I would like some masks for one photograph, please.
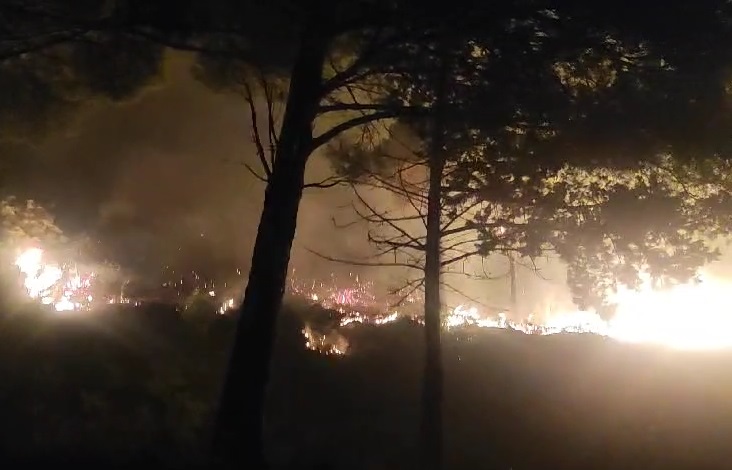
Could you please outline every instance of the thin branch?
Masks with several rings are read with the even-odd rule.
[[[274,105],[275,101],[272,87],[264,75],[261,69],[257,69],[259,82],[265,93],[265,97],[267,108],[267,113],[268,135],[270,155],[270,164],[273,168],[275,161],[276,150],[279,145],[279,140],[275,123],[274,110]]]
[[[519,260],[514,260],[515,264],[528,270],[529,270],[540,279],[546,281],[551,282],[551,279],[548,278],[541,274],[541,270],[536,264],[534,257],[528,257],[531,263],[531,266],[526,265]]]
[[[333,177],[329,177],[317,182],[303,184],[305,189],[312,188],[318,188],[322,189],[335,187],[335,186],[348,184],[348,181],[344,178]]]
[[[331,257],[310,249],[308,248],[304,248],[309,252],[325,260],[341,264],[366,267],[405,267],[405,268],[421,270],[424,269],[420,266],[409,263],[391,262],[364,262]]]
[[[245,100],[248,104],[252,123],[252,139],[256,147],[256,152],[268,180],[271,176],[272,170],[267,161],[265,151],[261,139],[259,131],[258,118],[256,107],[254,103],[253,94],[251,88],[246,80],[242,83],[246,93]]]
[[[395,295],[401,292],[405,289],[410,288],[419,283],[423,282],[424,276],[413,279],[407,281],[399,287],[394,287],[387,290],[388,295]]]
[[[390,111],[400,115],[405,114],[420,114],[426,112],[424,107],[420,106],[412,106],[390,105],[381,103],[363,104],[356,101],[354,95],[351,96],[354,97],[354,102],[350,103],[338,103],[326,105],[322,105],[318,107],[318,111],[323,114],[331,112],[358,111]],[[352,94],[351,90],[348,92]]]
[[[407,216],[389,217],[389,220],[393,222],[407,222],[420,220],[424,219],[422,215],[413,215],[411,216]],[[387,212],[383,213],[387,215]]]
[[[309,151],[312,152],[331,141],[341,134],[351,129],[383,119],[393,118],[399,115],[399,113],[392,110],[380,111],[367,114],[345,121],[324,132],[318,136],[314,137],[310,146]]]
[[[424,286],[424,277],[415,280],[409,282],[414,284],[410,287],[408,282],[407,286],[403,286],[400,290],[406,287],[408,288],[407,292],[403,294],[397,301],[397,302],[389,306],[393,308],[401,306],[409,297]]]
[[[508,309],[489,305],[476,299],[446,282],[442,281],[441,284],[443,286],[466,299],[475,304],[480,305],[488,309],[500,311],[510,310]]]
[[[487,274],[484,269],[483,275],[481,275],[465,272],[465,270],[457,271],[452,271],[448,270],[446,271],[441,271],[441,275],[445,276],[449,275],[454,276],[460,275],[472,280],[491,281],[495,281],[508,278],[510,274],[509,270],[502,274],[496,275],[491,275]]]
[[[470,253],[465,253],[461,254],[449,259],[441,261],[440,265],[443,267],[448,266],[462,260],[464,260],[474,256],[477,255],[477,252],[468,252]]]
[[[334,216],[331,219],[333,224],[335,228],[339,229],[343,229],[348,228],[352,226],[354,226],[362,222],[362,220],[353,220],[344,224],[338,223]]]
[[[268,179],[265,177],[256,172],[250,165],[246,163],[242,163],[243,166],[256,178],[261,181],[265,183],[268,183]]]
[[[378,238],[374,236],[372,232],[369,232],[368,237],[368,241],[375,244],[380,245],[386,245],[390,247],[395,250],[409,249],[417,251],[424,251],[420,243],[416,241],[416,239],[409,240],[383,239]]]
[[[471,238],[469,239],[456,241],[450,245],[445,247],[440,250],[444,253],[454,251],[458,251],[458,247],[468,244],[472,243],[474,244],[483,241],[479,238]],[[472,254],[477,254],[476,252]],[[445,237],[440,237],[443,238]]]
[[[406,197],[407,201],[414,211],[421,216],[422,224],[426,230],[427,226],[426,207],[427,201],[425,193],[415,193],[419,195],[419,198],[413,197],[412,193],[415,191],[408,191],[406,182],[404,180],[404,171],[398,172],[398,178],[399,184],[404,191],[407,195]],[[418,202],[420,203],[421,207],[418,207]]]
[[[476,229],[465,225],[457,227],[453,227],[452,229],[447,229],[442,231],[442,237],[446,237],[474,230]]]
[[[377,41],[375,38],[379,37],[383,30],[379,28],[375,33],[374,38],[369,43],[367,47],[362,50],[356,59],[347,67],[344,70],[337,73],[331,78],[323,84],[323,90],[324,94],[328,94],[346,85],[363,74],[362,69],[367,65],[369,61],[375,57],[380,50],[382,50],[387,43],[386,41]]]
[[[401,227],[400,227],[395,223],[391,221],[386,217],[374,209],[371,205],[366,202],[355,187],[352,186],[354,192],[359,200],[359,202],[365,206],[381,223],[387,224],[393,228],[406,238],[411,240],[418,245],[424,250],[424,244],[420,243]]]
[[[412,198],[423,203],[426,203],[426,195],[409,190],[403,182],[402,182],[400,186],[390,182],[386,179],[374,174],[369,176],[380,185],[376,185],[368,182],[361,183],[361,185],[369,186],[390,191],[395,194],[408,198]],[[421,211],[415,206],[413,207],[417,213]]]
[[[477,201],[466,205],[462,210],[458,212],[445,223],[442,228],[443,232],[449,229],[451,225],[464,216],[468,212],[477,206],[483,204],[483,201]]]

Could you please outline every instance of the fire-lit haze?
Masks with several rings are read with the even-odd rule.
[[[225,280],[211,290],[223,313],[237,304],[244,283],[261,204],[262,184],[250,175],[241,162],[256,163],[250,141],[248,111],[239,97],[214,94],[190,77],[188,58],[177,54],[168,60],[166,85],[148,91],[133,102],[113,106],[99,103],[86,110],[69,131],[32,144],[3,144],[14,171],[4,190],[9,194],[36,199],[50,207],[66,235],[89,233],[113,261],[126,261],[141,273],[167,267],[174,277],[191,271]],[[614,316],[606,321],[593,312],[575,311],[564,283],[562,265],[547,261],[540,277],[527,270],[520,270],[517,280],[523,320],[509,314],[509,280],[479,281],[449,277],[468,297],[448,292],[444,326],[449,329],[467,327],[509,328],[526,333],[548,334],[568,331],[594,333],[622,341],[650,343],[685,349],[732,348],[732,323],[727,300],[732,281],[729,259],[725,257],[701,275],[701,281],[656,291],[647,284],[637,291],[621,290],[613,300],[619,305]],[[360,323],[385,324],[419,311],[419,298],[414,296],[397,306],[399,295],[384,295],[407,277],[405,271],[386,268],[361,269],[327,262],[310,253],[310,249],[343,259],[363,258],[371,252],[362,226],[336,229],[331,219],[347,217],[352,196],[347,188],[308,191],[303,201],[293,255],[290,293],[343,313],[339,328],[354,328]],[[16,263],[28,296],[61,311],[86,310],[92,302],[112,302],[120,292],[106,292],[98,299],[88,291],[96,280],[94,272],[81,272],[70,263],[56,263],[40,244],[17,253]],[[332,353],[347,352],[347,342],[337,332],[319,333],[308,327],[304,332],[310,347]],[[326,159],[316,156],[310,165],[308,179],[316,181],[329,175]],[[503,272],[502,259],[490,260],[490,271]]]
[[[557,312],[535,322],[532,315],[524,321],[510,321],[504,312],[493,314],[483,311],[477,306],[459,305],[444,312],[445,329],[469,327],[509,329],[526,334],[539,334],[580,333],[601,335],[621,341],[656,344],[681,349],[710,349],[732,347],[732,320],[727,313],[725,297],[732,284],[702,276],[701,281],[677,286],[663,290],[655,290],[647,282],[638,290],[621,289],[612,299],[618,306],[616,314],[610,320],[604,320],[594,312],[571,310]],[[339,287],[335,284],[300,282],[295,278],[291,278],[290,293],[303,299],[342,313],[339,327],[344,328],[365,324],[384,325],[402,318],[410,318],[418,322],[419,296],[408,296],[400,307],[390,305],[389,299],[381,299],[373,293],[373,285],[355,277],[350,287]],[[95,300],[90,290],[96,276],[93,272],[85,273],[45,261],[43,249],[34,247],[22,251],[14,262],[23,277],[23,285],[28,297],[52,306],[57,311],[90,310]],[[348,347],[348,341],[336,331],[324,334],[307,326],[303,331],[307,347],[329,354],[346,354]],[[220,299],[219,314],[225,314],[236,306],[236,300],[232,298]],[[108,291],[99,299],[105,303],[126,302],[125,298]],[[208,291],[208,296],[217,297],[216,290]]]

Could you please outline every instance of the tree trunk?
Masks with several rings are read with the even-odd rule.
[[[512,253],[508,253],[507,256],[509,263],[510,291],[510,300],[511,316],[515,321],[520,319],[518,310],[517,289],[517,281],[515,264],[515,260]]]
[[[256,470],[266,468],[263,450],[263,418],[270,363],[276,330],[277,318],[285,288],[292,243],[295,235],[299,204],[302,196],[306,163],[311,150],[312,126],[320,99],[322,76],[327,40],[314,29],[309,28],[302,38],[298,57],[291,74],[289,94],[274,163],[265,193],[264,205],[259,224],[244,301],[240,308],[234,343],[224,383],[214,430],[213,449],[213,461],[222,467]]]
[[[421,461],[420,469],[429,470],[441,470],[443,462],[443,418],[442,413],[443,391],[443,370],[441,348],[441,246],[442,182],[445,163],[444,135],[445,127],[445,104],[448,67],[446,54],[442,46],[443,52],[436,85],[436,100],[434,112],[429,161],[429,177],[425,263],[425,365],[422,390]]]

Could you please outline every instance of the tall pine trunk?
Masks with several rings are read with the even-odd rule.
[[[312,127],[320,98],[323,68],[328,40],[315,28],[308,28],[301,40],[298,56],[291,73],[288,98],[275,159],[266,189],[264,202],[253,253],[248,284],[240,311],[233,347],[223,387],[214,431],[213,460],[222,467],[257,470],[267,468],[263,451],[264,440],[263,421],[265,398],[278,315],[285,289],[292,244],[295,234],[299,205],[303,191],[305,169],[312,142]]]
[[[446,47],[440,45],[439,50],[441,63],[436,78],[436,101],[434,105],[433,121],[429,159],[429,185],[428,192],[425,253],[425,363],[422,392],[421,455],[421,470],[441,470],[443,462],[443,418],[442,414],[443,394],[443,369],[441,347],[441,246],[442,182],[445,163],[445,104],[447,88],[447,75],[449,70]]]
[[[510,301],[511,315],[514,320],[518,320],[520,318],[518,310],[517,289],[517,282],[516,263],[514,257],[512,253],[507,253],[507,257],[509,262],[510,292]]]

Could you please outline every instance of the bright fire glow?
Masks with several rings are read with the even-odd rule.
[[[700,282],[684,284],[665,290],[654,290],[647,284],[638,292],[627,290],[621,290],[614,299],[618,304],[617,314],[607,323],[607,335],[624,341],[661,344],[683,349],[714,349],[732,347],[732,313],[729,300],[731,284],[703,275]]]
[[[468,327],[510,329],[521,333],[545,335],[564,333],[584,333],[600,335],[623,342],[655,344],[680,349],[695,350],[716,349],[732,347],[732,312],[727,299],[731,284],[702,274],[701,281],[679,285],[666,289],[654,289],[647,280],[638,290],[620,289],[611,299],[617,306],[615,315],[607,321],[593,311],[566,311],[550,315],[538,322],[532,321],[533,315],[523,322],[508,321],[506,314],[487,315],[477,306],[460,305],[443,313],[443,325],[447,330]],[[338,325],[342,328],[360,324],[384,325],[400,318],[409,318],[421,323],[422,319],[408,313],[392,311],[388,314],[366,314],[360,313],[369,306],[364,304],[363,299],[369,296],[361,296],[357,302],[351,294],[354,289],[349,289],[344,292],[333,290],[324,295],[312,292],[305,296],[313,301],[344,314]],[[306,338],[309,347],[329,354],[345,354],[344,338],[332,331],[328,333],[332,340],[317,337],[317,333],[308,328]],[[335,336],[339,342],[338,353],[332,348]],[[327,302],[318,301],[325,298]]]
[[[82,275],[74,270],[65,270],[61,266],[44,262],[44,251],[39,248],[31,248],[22,252],[16,259],[15,264],[24,277],[24,286],[27,294],[31,299],[35,299],[46,305],[53,305],[56,311],[69,311],[82,309],[85,303],[93,301],[92,296],[88,293],[94,274]]]
[[[218,313],[222,315],[226,314],[230,310],[234,309],[235,305],[235,300],[232,298],[230,298],[221,304],[218,310]]]
[[[443,312],[443,326],[448,330],[468,327],[509,329],[527,334],[592,333],[625,342],[656,344],[681,349],[703,350],[732,347],[732,318],[728,300],[731,284],[702,274],[699,282],[692,282],[662,290],[652,288],[651,282],[645,282],[639,290],[621,289],[610,300],[617,305],[616,314],[606,321],[593,311],[566,311],[549,315],[535,322],[532,315],[524,322],[510,321],[505,313],[486,313],[479,306],[461,305]],[[406,296],[394,295],[403,301],[398,310],[392,308],[393,298],[383,298],[376,294],[372,284],[361,281],[356,277],[352,285],[344,287],[331,283],[292,284],[290,292],[339,313],[337,329],[326,333],[319,333],[308,327],[303,331],[308,347],[330,354],[343,355],[348,349],[347,339],[336,330],[363,324],[384,325],[405,317],[421,323],[421,301],[414,295]],[[45,261],[45,252],[39,248],[31,248],[22,252],[15,260],[15,264],[24,277],[24,287],[28,297],[61,311],[86,309],[93,300],[89,291],[95,273],[81,274],[76,270]],[[219,313],[223,314],[233,309],[237,303],[232,297],[219,304]],[[212,290],[209,295],[216,296]]]

